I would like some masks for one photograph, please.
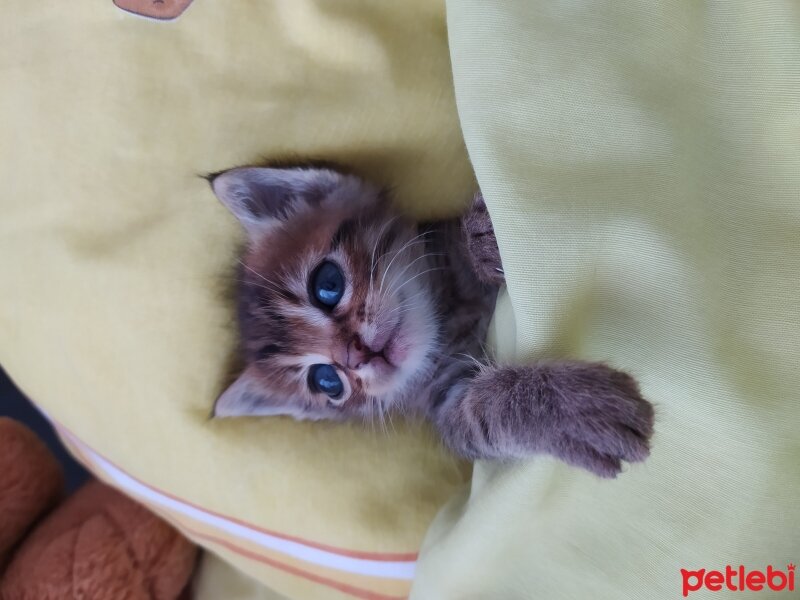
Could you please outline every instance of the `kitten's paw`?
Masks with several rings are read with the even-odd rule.
[[[653,433],[654,419],[653,406],[641,396],[637,383],[630,375],[601,364],[579,363],[563,367],[567,370],[564,384],[572,380],[571,386],[562,384],[553,397],[554,419],[553,435],[549,439],[549,452],[568,463],[582,467],[603,477],[615,477],[621,470],[621,461],[640,462],[648,457],[650,439]]]
[[[505,281],[500,254],[491,219],[481,193],[475,195],[472,204],[462,219],[462,224],[468,253],[473,270],[480,280],[493,285],[502,285]]]
[[[522,458],[543,453],[549,454],[569,464],[586,469],[602,477],[615,477],[621,470],[623,461],[640,463],[649,455],[649,441],[653,433],[654,413],[652,405],[641,396],[637,383],[631,376],[599,363],[565,362],[523,366],[505,366],[487,367],[470,380],[454,402],[449,402],[438,416],[439,428],[449,446],[467,458],[476,459]]]

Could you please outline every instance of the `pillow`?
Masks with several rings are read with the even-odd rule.
[[[209,420],[212,404],[231,376],[236,332],[231,294],[237,250],[242,238],[239,227],[199,175],[268,157],[296,156],[335,160],[393,188],[405,209],[426,216],[452,214],[469,200],[475,185],[462,140],[454,102],[442,2],[375,3],[355,0],[279,2],[167,2],[163,10],[138,1],[51,2],[15,2],[3,12],[0,68],[0,174],[3,184],[0,230],[0,361],[20,386],[52,418],[71,447],[95,473],[176,524],[188,536],[284,596],[296,598],[399,598],[407,595],[423,534],[438,509],[464,482],[470,470],[450,457],[426,428],[398,423],[386,434],[361,427],[277,419]]]
[[[656,431],[651,458],[610,483],[543,457],[518,466],[477,463],[470,486],[439,514],[426,539],[411,598],[589,598],[599,600],[676,598],[720,589],[717,580],[729,564],[737,572],[730,584],[740,589],[739,566],[764,573],[769,565],[785,574],[774,578],[775,587],[788,586],[787,566],[800,560],[800,401],[800,242],[800,91],[798,84],[800,24],[794,2],[702,3],[607,0],[585,3],[448,1],[448,24],[457,100],[467,145],[496,230],[509,286],[495,319],[516,324],[515,335],[494,335],[498,355],[505,360],[528,361],[544,356],[570,356],[607,361],[638,376],[645,396],[656,404]]]

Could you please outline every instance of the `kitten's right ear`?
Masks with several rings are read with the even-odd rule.
[[[212,414],[213,418],[256,416],[276,416],[281,415],[296,416],[292,405],[284,400],[280,400],[263,387],[252,367],[248,367],[219,397],[215,403]]]
[[[237,217],[251,239],[256,238],[304,207],[315,205],[340,183],[343,176],[335,171],[323,168],[276,168],[240,167],[207,177],[218,199]]]

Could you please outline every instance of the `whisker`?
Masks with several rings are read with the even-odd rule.
[[[430,257],[435,256],[445,256],[445,253],[426,253],[417,258],[412,261],[401,271],[390,281],[390,285],[388,289],[384,294],[385,296],[394,291],[392,287],[408,269],[414,264],[420,260]]]
[[[472,355],[465,353],[457,353],[453,355],[453,359],[462,355],[466,360],[458,360],[465,364],[469,364],[477,368],[480,373],[485,372],[491,363],[490,359],[484,355],[485,361],[484,363]]]
[[[412,261],[408,263],[397,275],[402,275],[409,268],[414,264],[420,260],[430,257],[441,256],[446,256],[446,253],[438,252],[432,252],[428,253],[424,253]],[[388,270],[388,266],[384,274],[388,274],[389,268]]]
[[[382,279],[381,286],[378,288],[382,287],[383,279],[388,273],[392,263],[397,256],[403,251],[414,247],[426,243],[426,240],[416,240],[415,242],[409,243],[402,248],[397,250],[394,254],[390,263],[384,270],[384,274]],[[380,256],[377,260],[376,267],[380,264],[380,260],[391,253],[391,249]]]
[[[371,253],[370,266],[369,289],[369,293],[371,294],[373,289],[374,273],[377,263],[375,259],[375,255],[379,244],[383,238],[387,228],[397,220],[398,216],[396,215],[384,223],[376,239]]]
[[[385,414],[388,418],[389,425],[391,428],[392,434],[396,434],[397,432],[396,428],[394,424],[392,415],[392,411],[388,409],[384,406],[383,409]]]
[[[415,309],[419,308],[419,303],[414,305],[405,306],[401,307],[397,307],[390,312],[383,317],[387,319],[396,317],[399,319],[403,318],[407,314]]]
[[[413,242],[420,239],[433,232],[434,231],[426,231],[412,238],[408,241],[397,251],[384,271],[384,272],[379,289],[381,289],[383,285],[386,275],[390,269],[392,265],[399,255]]]
[[[403,296],[401,301],[397,305],[395,308],[402,306],[411,304],[411,301],[416,299],[427,294],[429,292],[425,289],[422,289],[417,292],[409,296]]]
[[[280,289],[281,286],[261,274],[250,267],[242,261],[238,259],[238,263],[243,267],[258,277],[262,280],[278,289]]]
[[[389,311],[384,313],[379,313],[379,316],[383,319],[387,319],[393,316],[399,311],[401,315],[411,310],[420,306],[420,302],[411,302],[420,297],[426,295],[427,290],[422,290],[411,296],[406,298],[400,303]]]
[[[288,301],[290,300],[285,291],[274,286],[274,284],[270,286],[264,285],[251,281],[247,281],[239,279],[235,279],[236,282],[256,287],[260,289],[266,290],[273,293],[279,297],[283,299]]]
[[[386,424],[386,417],[384,409],[382,402],[378,399],[376,403],[378,407],[378,412],[380,419],[381,426],[381,430],[384,435],[388,435],[388,432]]]
[[[403,287],[421,276],[431,272],[436,271],[447,270],[443,267],[433,267],[435,268],[428,269],[419,273],[408,279],[400,285],[397,289],[393,290],[395,294]]]

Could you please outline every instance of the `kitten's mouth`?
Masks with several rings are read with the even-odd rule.
[[[361,355],[358,361],[354,366],[356,370],[368,365],[377,369],[377,370],[386,372],[397,369],[405,356],[404,352],[398,351],[398,347],[397,340],[402,328],[403,322],[402,317],[396,324],[389,335],[387,341],[382,349],[378,351],[372,351],[360,344],[357,349]],[[348,363],[352,365],[351,358],[352,355],[348,353]]]
[[[390,366],[395,367],[395,366],[386,355],[386,349],[379,352],[373,353],[366,357],[363,361],[358,363],[355,367],[355,369],[360,369],[368,365],[373,366],[380,366],[384,364]]]

